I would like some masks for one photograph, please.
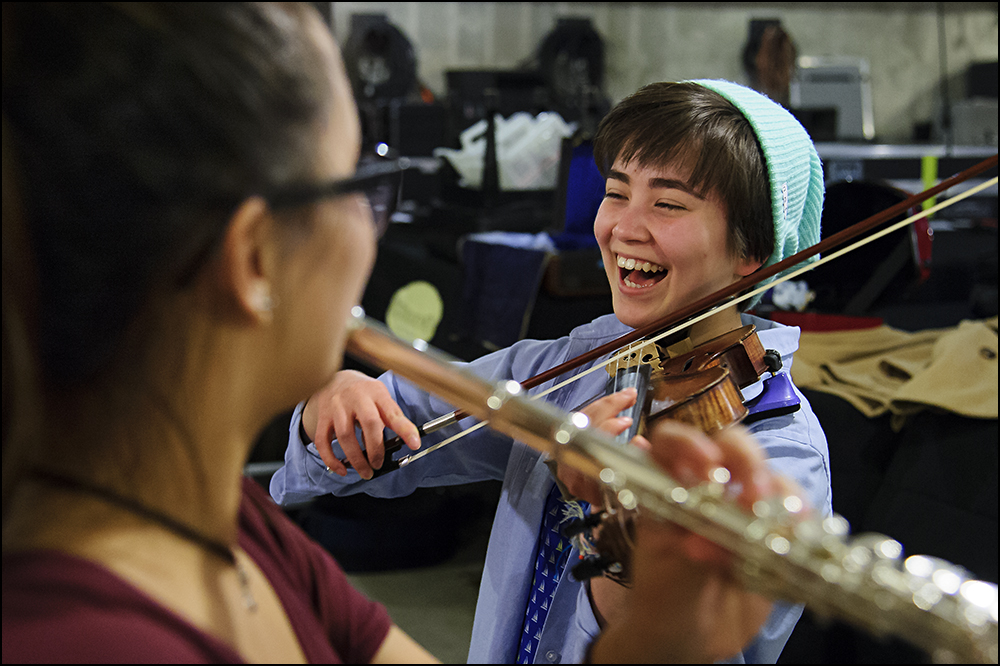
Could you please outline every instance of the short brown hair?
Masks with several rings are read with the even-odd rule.
[[[594,141],[594,154],[597,167],[605,178],[617,159],[626,164],[635,158],[643,167],[658,167],[679,160],[690,169],[689,184],[701,194],[715,193],[724,205],[728,222],[727,250],[736,256],[766,261],[773,251],[774,229],[769,180],[764,156],[751,124],[734,105],[715,91],[691,82],[648,84],[615,106],[600,123]]]

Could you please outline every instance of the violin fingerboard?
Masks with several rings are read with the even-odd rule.
[[[635,388],[637,392],[637,398],[635,403],[631,408],[621,411],[618,416],[626,416],[632,418],[632,425],[625,431],[615,438],[619,444],[626,445],[639,433],[643,420],[643,416],[647,410],[647,399],[652,367],[647,364],[643,364],[626,368],[619,369],[607,384],[605,394],[609,395],[628,388]]]

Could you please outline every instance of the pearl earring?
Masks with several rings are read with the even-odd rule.
[[[266,285],[262,285],[258,287],[254,296],[254,308],[260,312],[268,312],[272,310],[274,306],[274,302],[269,287]]]

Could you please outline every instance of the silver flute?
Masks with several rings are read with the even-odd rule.
[[[901,544],[882,534],[851,535],[849,523],[837,514],[827,517],[809,515],[795,495],[757,502],[749,512],[726,500],[725,471],[717,479],[689,489],[675,482],[641,449],[619,446],[611,436],[588,426],[586,415],[562,411],[544,402],[531,400],[514,380],[492,384],[455,365],[457,361],[419,340],[411,344],[399,340],[379,323],[367,318],[360,307],[354,310],[346,351],[359,360],[394,373],[509,436],[598,481],[626,509],[637,509],[689,529],[735,554],[735,574],[751,589],[773,598],[804,604],[816,615],[848,622],[878,636],[896,636],[922,649],[936,662],[998,663],[998,601],[996,584],[973,579],[967,571],[937,558],[919,555],[904,558]]]

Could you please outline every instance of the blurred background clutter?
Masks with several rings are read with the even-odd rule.
[[[611,297],[591,229],[604,187],[593,161],[591,142],[596,126],[613,104],[648,82],[718,77],[749,85],[789,108],[811,133],[823,162],[827,185],[822,236],[828,236],[997,153],[997,3],[928,3],[316,2],[340,42],[362,119],[365,152],[409,159],[419,168],[407,172],[394,222],[383,239],[363,306],[403,337],[419,330],[430,344],[466,361],[524,338],[552,338],[611,310]],[[992,370],[993,416],[934,407],[904,418],[865,414],[846,398],[821,386],[803,388],[829,435],[835,507],[859,531],[880,531],[901,541],[908,552],[935,555],[966,567],[978,578],[997,582],[997,427],[996,412],[997,190],[996,186],[768,293],[754,313],[816,332],[856,334],[860,350],[880,331],[944,339],[965,321],[981,322],[993,342],[974,350]],[[399,624],[444,661],[464,661],[486,539],[500,483],[420,491],[406,500],[323,498],[290,511],[343,562],[361,588],[387,604]],[[821,663],[925,662],[927,655],[837,623],[825,624],[806,614],[787,645],[782,662]],[[263,433],[247,471],[266,484],[287,444],[287,414]],[[938,196],[939,202],[996,175],[996,169]],[[349,360],[348,367],[377,372]]]

